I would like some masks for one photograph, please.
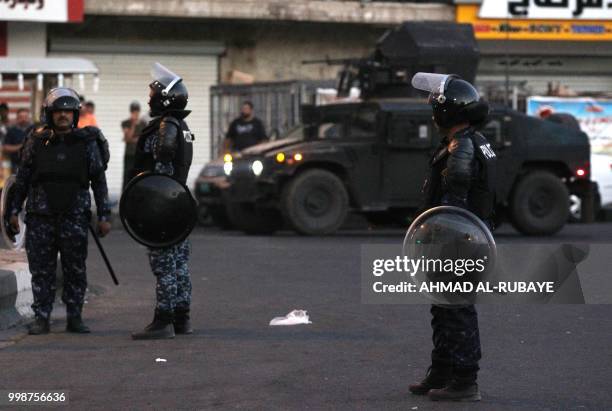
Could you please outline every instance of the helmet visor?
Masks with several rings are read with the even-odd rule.
[[[55,88],[50,91],[43,102],[43,107],[47,110],[55,111],[56,110],[69,110],[78,111],[80,108],[80,103],[79,96],[73,89],[61,87],[63,88]]]
[[[68,97],[74,99],[79,103],[80,103],[79,99],[79,95],[72,89],[68,88],[60,87],[62,88],[55,88],[51,90],[48,94],[46,98],[47,103],[52,103],[57,100],[63,97]]]
[[[182,80],[180,76],[170,70],[161,64],[157,62],[155,62],[151,70],[151,75],[153,79],[157,81],[166,87],[172,88],[172,86]]]
[[[430,73],[418,72],[412,79],[412,86],[416,89],[420,90],[436,95],[440,94],[444,94],[445,87],[448,81],[451,77],[451,75],[447,74]]]

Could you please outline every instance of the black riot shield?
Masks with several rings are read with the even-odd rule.
[[[120,218],[127,232],[138,242],[150,248],[164,248],[180,243],[188,236],[195,226],[197,221],[197,204],[187,186],[167,175],[155,173],[142,173],[131,180],[122,194],[120,201]]]
[[[15,233],[9,223],[11,215],[11,204],[13,200],[14,190],[16,177],[14,175],[6,179],[0,199],[1,230],[5,246],[9,249],[22,249],[25,245],[25,236],[26,228],[24,220],[24,210],[18,215],[20,232],[19,233]],[[25,203],[23,208],[25,210]]]
[[[495,266],[497,251],[494,239],[487,225],[474,214],[462,208],[450,206],[439,206],[426,211],[416,218],[407,231],[403,245],[403,254],[410,259],[420,261],[419,270],[410,278],[420,290],[424,282],[436,287],[427,286],[426,289],[437,291],[423,293],[435,304],[448,305],[473,304],[474,292],[457,292],[457,290],[470,290],[470,284],[476,284],[492,273]]]

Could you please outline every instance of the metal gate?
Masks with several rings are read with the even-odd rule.
[[[211,154],[213,158],[220,154],[220,150],[225,135],[232,120],[238,117],[242,103],[247,100],[253,103],[256,116],[264,122],[269,137],[280,136],[300,122],[300,105],[307,103],[315,103],[316,92],[318,88],[335,88],[335,80],[328,81],[295,81],[258,83],[243,85],[222,85],[212,86],[210,90],[211,100]]]

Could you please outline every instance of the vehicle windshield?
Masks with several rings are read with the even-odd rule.
[[[329,122],[325,122],[317,126],[316,138],[322,139],[333,138],[341,138],[341,132],[342,124],[338,123]],[[281,139],[305,139],[305,128],[302,124],[292,129],[283,135]]]
[[[341,134],[342,124],[336,123],[323,123],[318,126],[317,138],[322,139],[336,138],[340,138]]]
[[[286,133],[282,138],[287,139],[297,138],[302,139],[306,138],[315,139],[338,139],[347,137],[354,138],[369,138],[376,137],[378,108],[364,107],[355,112],[348,112],[326,113],[318,124],[300,125]]]
[[[282,136],[281,139],[303,139],[304,137],[304,126],[302,125],[298,125],[291,129]]]

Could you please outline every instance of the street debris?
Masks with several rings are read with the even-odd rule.
[[[160,362],[165,362],[163,363],[167,362],[167,360],[162,358],[156,358],[156,359],[155,361],[159,363]]]
[[[269,326],[282,326],[304,324],[313,324],[309,321],[309,317],[306,310],[294,310],[283,317],[276,317],[271,320]]]

